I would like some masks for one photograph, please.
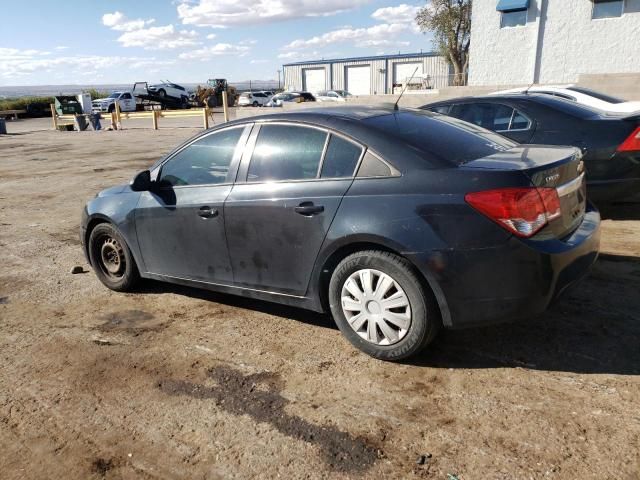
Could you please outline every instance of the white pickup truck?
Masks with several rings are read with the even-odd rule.
[[[135,97],[131,91],[117,91],[105,98],[92,100],[92,112],[111,112],[115,111],[115,103],[117,100],[121,112],[129,112],[136,111],[136,101]]]

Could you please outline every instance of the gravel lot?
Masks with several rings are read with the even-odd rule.
[[[409,364],[384,364],[356,351],[342,338],[330,319],[310,312],[149,281],[136,294],[116,294],[101,285],[86,264],[77,238],[81,206],[103,188],[126,181],[184,139],[197,132],[198,118],[153,131],[131,121],[122,132],[61,133],[48,130],[48,120],[9,122],[10,135],[0,137],[0,416],[0,477],[5,478],[384,478],[483,479],[639,479],[640,467],[640,203],[620,205],[608,213],[603,225],[603,252],[590,277],[543,316],[534,321],[459,332],[444,332],[430,351]],[[69,274],[74,265],[84,265],[85,274]]]

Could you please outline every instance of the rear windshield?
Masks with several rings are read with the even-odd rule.
[[[430,112],[405,112],[367,118],[364,122],[389,134],[433,157],[459,165],[515,147],[516,143],[498,134],[469,123],[450,117]]]
[[[539,103],[581,119],[585,119],[593,117],[597,115],[602,115],[603,111],[587,105],[578,103],[555,96],[543,95],[535,95],[535,101]]]
[[[581,87],[571,86],[566,89],[588,95],[603,101],[614,104],[624,103],[626,100],[621,99],[608,95],[587,88]]]

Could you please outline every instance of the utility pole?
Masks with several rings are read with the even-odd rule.
[[[280,90],[281,86],[281,79],[280,74],[281,76],[281,70],[277,70],[278,76],[278,90]]]

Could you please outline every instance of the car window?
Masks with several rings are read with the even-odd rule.
[[[226,183],[229,169],[237,144],[244,128],[233,128],[203,137],[177,153],[163,165],[160,176],[160,186],[166,186],[201,185]]]
[[[591,96],[597,99],[607,102],[615,104],[624,103],[625,100],[598,92],[587,88],[574,86],[567,87],[568,90],[572,90],[576,92]]]
[[[441,105],[432,107],[428,107],[427,109],[436,113],[444,114],[445,115],[449,114],[450,111],[454,104],[449,104],[451,105]]]
[[[370,152],[366,152],[361,165],[356,176],[360,178],[365,177],[386,177],[394,175],[391,168],[379,158]]]
[[[510,125],[509,130],[525,130],[529,128],[531,123],[529,119],[520,112],[518,110],[514,110]]]
[[[508,130],[513,110],[512,108],[501,104],[483,103],[471,103],[460,105],[455,116],[463,120],[493,131],[504,131]]]
[[[249,167],[247,180],[252,182],[311,179],[316,178],[327,136],[326,132],[317,129],[291,125],[263,125],[260,129]]]
[[[131,94],[127,93],[124,93],[121,98],[124,99],[130,99],[132,98]]]
[[[361,147],[351,142],[336,135],[331,135],[324,158],[321,173],[321,178],[330,178],[351,177],[353,174],[358,161],[361,155],[362,151]]]
[[[379,130],[382,134],[391,136],[422,152],[425,158],[432,157],[458,165],[480,158],[513,148],[517,144],[503,136],[477,126],[449,116],[437,115],[427,111],[421,111],[401,112],[370,117],[362,121]]]

